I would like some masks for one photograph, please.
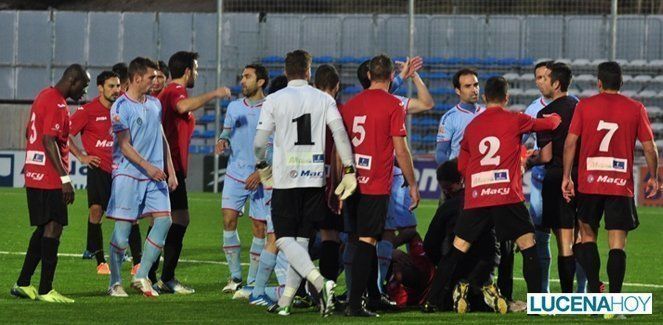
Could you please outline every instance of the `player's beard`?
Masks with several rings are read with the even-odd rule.
[[[247,87],[242,89],[242,93],[245,97],[249,98],[254,96],[257,93],[258,89],[259,88],[255,88],[251,89]]]
[[[104,95],[104,97],[108,102],[113,103],[117,100],[118,96],[111,96],[109,97]]]

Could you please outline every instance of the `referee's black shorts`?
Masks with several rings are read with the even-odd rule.
[[[356,192],[346,200],[345,205],[346,212],[348,219],[348,225],[346,225],[346,231],[356,234],[359,237],[370,237],[380,239],[384,231],[390,197],[389,195],[367,195]]]
[[[273,189],[271,205],[272,205],[272,221],[276,238],[289,237],[298,237],[311,238],[315,229],[316,224],[324,219],[327,211],[324,201],[324,187],[310,187],[306,188],[278,189]]]
[[[523,202],[517,203],[463,210],[456,223],[454,231],[458,237],[468,242],[473,243],[483,234],[485,229],[494,225],[496,236],[498,241],[514,240],[528,233],[534,233],[534,227],[528,211]]]
[[[176,177],[178,182],[178,186],[174,191],[170,192],[170,196],[171,210],[188,210],[188,196],[186,186],[186,178],[183,172],[176,171]]]
[[[575,228],[577,218],[576,213],[577,207],[575,198],[568,202],[563,198],[561,189],[563,172],[558,168],[547,169],[542,184],[542,221],[541,226],[553,229],[571,229]],[[573,172],[573,179],[577,179],[577,173]],[[577,185],[576,190],[577,193]]]
[[[29,214],[31,226],[42,226],[51,221],[55,221],[65,227],[68,223],[68,211],[63,199],[63,193],[61,189],[48,189],[26,188]]]
[[[104,211],[107,209],[112,187],[112,175],[109,173],[99,168],[88,168],[87,179],[87,184],[88,206],[89,208],[93,205],[100,205]]]

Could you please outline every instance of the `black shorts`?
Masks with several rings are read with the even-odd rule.
[[[534,227],[527,209],[523,202],[519,203],[463,210],[456,223],[454,231],[457,236],[471,243],[475,242],[481,235],[485,233],[485,229],[494,225],[495,229],[495,233],[498,241],[515,240],[521,236],[528,233],[534,233]]]
[[[341,233],[344,229],[344,219],[342,215],[334,213],[329,207],[325,205],[325,215],[323,219],[317,223],[317,229],[322,230],[335,230]]]
[[[600,220],[605,212],[605,230],[619,230],[630,231],[635,229],[639,226],[639,222],[635,202],[633,197],[585,194],[578,193],[578,214],[579,220],[590,225],[597,229],[600,225]]]
[[[272,210],[272,221],[276,238],[289,237],[301,237],[310,238],[315,230],[315,225],[324,219],[325,215],[324,191],[324,187],[318,188],[273,189],[271,202]]]
[[[575,198],[568,202],[563,198],[561,189],[562,181],[562,169],[554,169],[547,169],[542,185],[542,221],[541,226],[546,228],[555,229],[571,229],[575,228],[577,217],[576,211],[577,207]]]
[[[357,192],[347,199],[346,198],[347,215],[349,223],[348,231],[355,234],[359,237],[364,237],[381,238],[384,231],[390,197],[389,195],[365,195]]]
[[[68,214],[67,207],[63,200],[63,194],[61,189],[55,189],[51,190],[31,188],[26,188],[29,214],[31,226],[42,226],[53,220],[64,226],[68,225]]]
[[[112,175],[109,173],[99,168],[88,168],[87,179],[87,184],[88,206],[89,208],[93,205],[100,205],[104,211],[107,209],[112,185]]]
[[[176,172],[176,176],[178,183],[178,185],[176,189],[170,193],[169,197],[170,197],[171,210],[188,210],[188,198],[186,186],[186,178],[183,173],[178,171]]]

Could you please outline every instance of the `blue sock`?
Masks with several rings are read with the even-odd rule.
[[[250,264],[247,277],[247,283],[250,284],[254,282],[256,278],[256,274],[258,271],[259,264],[261,253],[263,250],[265,243],[265,239],[261,238],[253,237],[252,244],[250,248]]]
[[[391,263],[392,257],[393,244],[387,240],[382,240],[377,243],[377,247],[378,269],[378,287],[381,293],[385,293],[383,284],[385,283],[388,270]]]
[[[252,291],[253,296],[259,296],[265,294],[265,288],[268,282],[272,272],[276,264],[276,255],[266,250],[263,250],[260,255],[259,266],[255,278],[253,292]]]
[[[242,280],[242,272],[240,258],[240,253],[241,247],[240,240],[238,235],[237,230],[231,231],[223,231],[223,248],[229,268],[232,278],[238,280]]]
[[[580,264],[576,261],[576,274],[577,288],[576,292],[579,293],[586,293],[587,278],[584,270]]]
[[[549,244],[550,240],[550,232],[542,232],[537,230],[535,233],[536,247],[540,262],[542,279],[542,283],[541,287],[542,291],[546,293],[550,292],[549,283],[549,277],[551,260],[551,256]]]
[[[268,298],[274,302],[278,302],[278,301],[283,294],[285,287],[283,286],[271,286],[265,288],[265,293],[268,297]]]
[[[109,265],[111,273],[109,286],[122,282],[121,272],[121,268],[124,257],[125,251],[128,246],[128,239],[132,224],[131,222],[121,221],[116,221],[110,244],[110,265]]]
[[[172,222],[170,216],[166,217],[160,217],[154,218],[153,225],[145,241],[140,267],[135,276],[137,278],[147,278],[149,271],[160,255]]]
[[[276,276],[279,284],[279,286],[285,286],[287,275],[287,273],[289,266],[288,260],[283,252],[279,251],[277,255],[276,264],[274,270]]]
[[[356,243],[349,240],[346,244],[344,249],[343,256],[344,271],[345,275],[346,285],[347,290],[349,291],[351,287],[352,261],[354,257],[356,248]]]

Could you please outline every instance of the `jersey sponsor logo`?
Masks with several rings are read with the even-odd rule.
[[[82,106],[80,106],[76,109],[79,110],[84,110],[84,107]]]
[[[52,129],[53,130],[58,131],[60,128],[60,124],[56,123]]]
[[[289,172],[289,176],[294,179],[295,178],[299,177],[298,176],[298,172],[296,170],[292,170]]]
[[[137,122],[138,126],[141,126],[143,122],[141,118],[139,117],[136,122]]]
[[[509,170],[505,169],[498,170],[491,170],[473,174],[471,180],[471,187],[474,187],[486,185],[502,183],[506,183],[510,182]]]
[[[628,159],[623,159],[611,157],[588,157],[586,161],[587,170],[610,171],[627,173]]]
[[[105,116],[101,116],[103,117],[98,117],[94,120],[97,121],[106,121],[107,119],[107,117]]]
[[[481,190],[481,196],[492,195],[508,195],[510,192],[510,188],[506,187],[502,188],[485,188]]]
[[[33,151],[31,150],[26,152],[26,164],[30,164],[44,166],[45,164],[45,153],[42,151]]]
[[[317,154],[309,152],[292,152],[286,154],[287,165],[292,166],[306,165],[315,164],[324,164],[324,154]]]
[[[42,181],[45,175],[42,173],[30,172],[28,172],[24,175],[28,178],[30,178],[36,181]]]
[[[65,108],[66,106],[66,104],[57,104],[57,107],[61,108]]]
[[[444,125],[440,125],[438,129],[438,135],[442,135],[446,132],[445,131]]]
[[[109,148],[113,146],[113,141],[111,140],[97,140],[95,147],[99,148],[100,147],[105,148]]]
[[[299,176],[309,178],[322,178],[324,175],[324,170],[302,170]]]
[[[314,154],[312,159],[313,161],[313,163],[324,163],[324,154]]]
[[[371,177],[365,176],[358,176],[357,179],[358,183],[363,184],[367,184],[369,182],[370,178]]]
[[[602,175],[597,178],[597,183],[601,183],[612,184],[619,186],[625,186],[627,182],[626,179],[620,178],[615,177],[617,178],[610,177],[606,175]]]
[[[371,168],[372,160],[372,156],[359,154],[355,154],[355,163],[357,168],[360,169],[370,170]]]

